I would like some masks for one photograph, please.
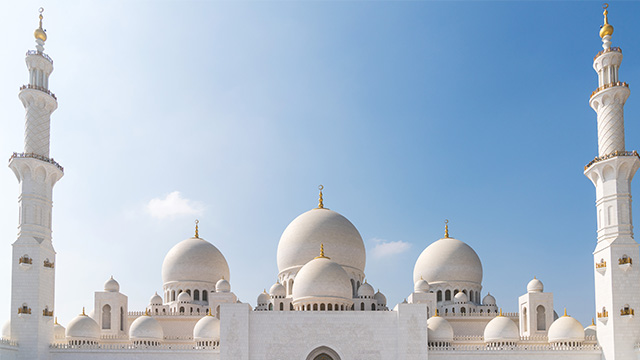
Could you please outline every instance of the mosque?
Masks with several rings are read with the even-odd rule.
[[[257,296],[257,307],[239,301],[231,288],[231,270],[223,254],[214,245],[199,236],[197,221],[194,235],[169,249],[162,266],[163,289],[152,295],[146,308],[131,310],[117,280],[112,277],[104,283],[104,290],[95,292],[94,305],[63,326],[55,319],[54,286],[56,262],[51,233],[52,190],[65,171],[49,154],[50,117],[57,107],[57,98],[49,89],[49,77],[53,70],[52,59],[43,51],[47,36],[41,25],[35,30],[36,48],[25,53],[30,83],[20,88],[19,97],[26,109],[24,151],[13,154],[8,162],[20,185],[18,238],[12,245],[11,319],[1,330],[0,359],[216,359],[227,360],[272,359],[327,360],[376,359],[383,360],[468,359],[640,359],[640,321],[633,312],[640,307],[640,273],[638,268],[639,252],[632,231],[630,182],[640,163],[638,152],[625,150],[623,107],[630,93],[628,85],[617,77],[623,54],[620,48],[611,46],[613,27],[608,23],[606,6],[600,34],[603,50],[597,53],[592,64],[598,76],[598,88],[591,94],[590,105],[597,114],[599,155],[583,169],[596,188],[597,242],[593,257],[597,320],[585,328],[565,311],[555,312],[553,294],[546,291],[541,280],[533,278],[518,299],[518,313],[503,313],[494,297],[482,290],[483,266],[476,252],[462,240],[450,237],[447,225],[443,237],[429,245],[420,255],[413,270],[414,287],[403,304],[389,305],[384,294],[374,288],[365,275],[366,252],[361,235],[352,223],[337,212],[324,207],[321,186],[318,206],[298,216],[284,230],[277,249],[278,281]]]

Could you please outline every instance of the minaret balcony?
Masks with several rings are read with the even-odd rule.
[[[608,312],[603,306],[602,312],[597,312],[597,316],[598,320],[606,324],[606,323],[608,319]]]
[[[620,156],[635,156],[639,158],[640,160],[640,156],[636,150],[632,150],[634,151],[615,151],[609,154],[598,157],[596,157],[590,162],[586,165],[584,167],[585,172],[590,166],[598,162],[612,158]]]
[[[50,262],[49,259],[45,259],[47,260],[44,260],[43,266],[46,268],[50,269],[54,269],[54,262]]]
[[[606,268],[607,266],[606,261],[602,260],[600,262],[595,264],[596,272],[597,270],[600,274],[604,274],[606,272]]]
[[[622,258],[619,259],[619,266],[622,270],[626,271],[630,269],[632,265],[632,259],[626,255],[623,255]]]
[[[28,50],[26,54],[26,56],[34,55],[38,55],[41,56],[52,64],[53,64],[53,60],[48,55],[43,52],[42,52],[35,50]]]
[[[624,307],[624,308],[620,310],[620,314],[621,316],[630,317],[634,316],[634,309],[631,308],[627,306]]]
[[[34,85],[30,84],[28,84],[20,87],[20,90],[31,89],[41,91],[49,95],[55,99],[56,101],[57,99],[57,98],[54,93],[53,93],[49,90],[41,86]]]
[[[593,91],[590,97],[591,98],[599,92],[606,89],[619,86],[628,88],[629,87],[628,83],[624,82],[615,82],[607,84],[606,84],[597,88],[595,91]]]
[[[25,255],[21,257],[20,257],[18,261],[19,265],[21,269],[26,270],[30,269],[32,267],[33,259],[28,256],[29,255]]]
[[[611,47],[597,53],[594,57],[594,61],[601,55],[602,55],[609,52],[615,52],[622,53],[622,52],[621,48],[617,47]]]
[[[22,318],[23,317],[27,317],[31,315],[31,308],[30,308],[25,305],[22,305],[24,306],[18,308],[18,316]]]
[[[10,157],[9,161],[10,161],[16,158],[31,158],[43,161],[51,164],[57,167],[60,171],[64,172],[64,168],[52,158],[50,158],[40,155],[33,153],[18,153],[14,152],[12,156]]]

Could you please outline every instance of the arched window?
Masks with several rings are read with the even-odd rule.
[[[199,301],[200,299],[200,295],[199,290],[195,289],[197,290],[194,290],[193,299],[195,301]]]
[[[452,308],[452,313],[455,313],[455,308]]]
[[[311,304],[307,304],[307,311],[311,311]]]
[[[155,312],[157,315],[159,312],[159,311],[156,307]]]
[[[179,312],[180,310],[180,313],[184,314],[185,310],[185,308],[184,307],[180,307]]]
[[[325,311],[325,304],[323,303],[321,304],[320,305],[320,311]]]
[[[284,310],[284,303],[281,302],[279,306],[279,310],[282,311]]]
[[[351,281],[353,298],[356,298],[357,296],[357,290],[356,285],[354,279],[349,280]]]
[[[111,306],[107,304],[103,306],[102,311],[102,329],[111,329]]]
[[[290,303],[290,310],[294,310],[292,303]]]
[[[202,301],[208,302],[208,291],[206,290],[202,290]]]
[[[442,301],[442,292],[443,291],[439,290],[437,292],[437,301],[440,302]]]
[[[522,311],[523,315],[523,327],[525,332],[529,331],[528,330],[528,320],[527,311],[527,307],[524,307]]]
[[[360,310],[363,311],[365,310],[365,304],[363,303],[361,303]]]
[[[332,311],[333,309],[331,302],[329,305],[328,303],[328,311]]]
[[[122,306],[120,309],[120,331],[124,331],[124,310]]]
[[[270,303],[268,308],[270,312],[271,311],[273,310],[273,305],[274,304]]]
[[[467,290],[465,289],[461,291],[466,295],[467,295]]]
[[[318,304],[313,304],[313,310],[316,311],[318,310]]]
[[[466,313],[466,308],[465,307],[461,307],[460,310],[461,313]]]
[[[220,318],[220,306],[219,304],[216,308],[216,316],[219,320]]]
[[[371,310],[373,311],[377,310],[375,309],[375,305],[373,302],[371,305]]]
[[[445,301],[450,301],[451,299],[451,292],[450,290],[446,290],[445,293]]]
[[[475,298],[474,295],[475,295],[473,290],[470,290],[469,293],[469,301],[471,302],[475,302]]]
[[[176,294],[175,290],[172,290],[171,293],[171,301],[175,301],[175,298]]]
[[[544,306],[540,305],[536,308],[537,316],[537,330],[541,330],[542,331],[546,330],[546,312]]]
[[[344,304],[340,305],[340,310],[343,311],[344,311]]]
[[[457,289],[455,289],[453,293],[454,298],[455,296],[459,291],[458,289]]]
[[[187,291],[185,292],[191,296],[191,290],[187,289],[189,290],[185,290]]]
[[[292,294],[292,290],[294,282],[294,280],[292,279],[289,280],[289,285],[287,291],[288,291],[288,295],[291,295]]]

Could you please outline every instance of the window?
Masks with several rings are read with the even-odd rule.
[[[111,306],[107,304],[103,306],[102,311],[102,329],[111,329]]]
[[[365,304],[363,303],[361,303],[360,310],[363,311],[365,310]]]
[[[208,302],[208,294],[207,290],[202,290],[202,301]]]
[[[529,331],[528,330],[528,322],[527,309],[525,306],[522,311],[523,315],[523,327],[525,332]]]
[[[371,305],[371,310],[373,311],[377,310],[375,309],[375,305],[373,302]]]
[[[284,310],[284,303],[281,302],[279,306],[279,310],[282,311]]]
[[[442,292],[443,291],[439,290],[437,292],[437,301],[440,302],[442,301]]]
[[[450,301],[451,299],[451,292],[450,290],[446,290],[445,293],[445,301]]]
[[[537,330],[542,331],[546,330],[546,312],[544,306],[540,305],[536,308],[537,316]]]
[[[197,290],[194,290],[193,299],[195,301],[199,301],[200,299],[200,294],[199,290],[195,289]]]

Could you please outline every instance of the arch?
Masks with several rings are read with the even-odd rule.
[[[220,306],[219,304],[216,308],[216,316],[219,320],[220,318]]]
[[[336,351],[326,346],[320,346],[310,352],[306,359],[307,360],[342,360]]]
[[[451,292],[450,290],[446,290],[445,293],[445,301],[450,301],[451,299]]]
[[[321,304],[320,305],[320,311],[325,311],[325,304],[323,303]]]
[[[290,310],[293,311],[294,309],[293,305],[294,304],[290,303]]]
[[[365,304],[363,302],[359,305],[361,305],[360,308],[361,311],[364,311],[365,309]]]
[[[377,310],[375,309],[375,305],[373,302],[371,305],[371,310],[373,311]]]
[[[351,281],[352,289],[352,297],[355,298],[357,297],[357,292],[356,285],[354,279],[349,280]]]
[[[179,311],[180,313],[184,313],[185,312],[185,308],[183,306],[181,307],[180,307]]]
[[[537,317],[537,330],[541,331],[545,331],[546,329],[546,311],[544,306],[543,305],[539,305],[536,309]]]
[[[466,314],[466,308],[465,307],[461,307],[460,310],[460,312],[464,314],[465,312]]]
[[[316,311],[318,310],[318,304],[313,304],[313,310]]]
[[[326,310],[331,311],[333,310],[333,304],[329,303],[328,305],[328,309]]]
[[[293,278],[292,280],[291,278],[288,283],[289,283],[289,285],[287,289],[287,294],[290,295],[292,294],[292,290],[294,282]]]
[[[523,326],[524,332],[527,332],[528,330],[528,324],[527,307],[524,307],[522,311],[523,315]]]
[[[122,307],[120,307],[120,331],[124,331],[124,308]]]
[[[202,290],[202,301],[207,302],[208,302],[208,291],[206,290]]]
[[[437,301],[440,302],[442,301],[442,290],[438,290],[437,293]]]
[[[107,304],[103,306],[102,311],[102,329],[111,329],[111,306]]]
[[[171,292],[171,301],[175,301],[176,293],[175,289],[174,291],[173,289]]]
[[[273,310],[273,303],[269,303],[268,310],[271,311]]]
[[[280,311],[284,311],[284,303],[281,302],[279,305],[279,309]]]
[[[191,296],[191,290],[189,289],[187,289],[186,292],[188,294]]]
[[[193,293],[193,300],[195,301],[199,301],[200,299],[200,295],[199,290],[195,289]]]

